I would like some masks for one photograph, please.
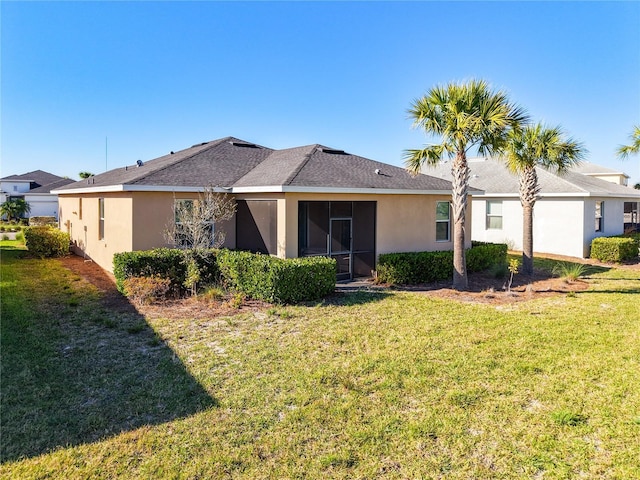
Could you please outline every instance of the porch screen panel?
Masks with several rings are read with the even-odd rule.
[[[353,272],[354,276],[371,276],[371,271],[375,269],[375,250],[376,246],[375,242],[376,232],[376,201],[357,201],[353,203]]]
[[[299,204],[299,256],[327,255],[329,251],[328,241],[329,235],[329,202],[319,201],[301,201]]]
[[[236,223],[236,245],[237,249],[276,255],[277,253],[277,201],[273,200],[237,200]]]

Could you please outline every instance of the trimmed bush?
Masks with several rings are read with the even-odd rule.
[[[142,277],[134,277],[126,278],[123,283],[124,287],[124,294],[128,297],[132,298],[138,305],[150,304],[165,297],[171,288],[171,281],[167,278],[161,278],[156,276]]]
[[[69,234],[48,226],[39,226],[37,227],[27,227],[24,231],[24,236],[27,249],[34,255],[42,258],[66,256],[69,252],[70,239]]]
[[[429,283],[437,281],[451,279],[453,275],[453,251],[435,251],[433,252],[414,252],[381,254],[378,259],[377,274],[377,281],[382,283],[399,284],[410,284]],[[488,269],[495,265],[506,263],[507,245],[474,242],[472,248],[466,251],[467,269],[469,273]]]
[[[157,277],[169,279],[172,290],[177,294],[184,293],[186,286],[188,273],[194,275],[193,267],[197,270],[197,284],[203,286],[219,283],[220,274],[216,258],[218,251],[214,249],[200,250],[187,250],[163,248],[144,251],[124,252],[115,254],[113,259],[114,273],[118,290],[122,293],[126,292],[123,285],[125,280],[132,277]]]
[[[124,281],[129,278],[134,277],[155,277],[165,278],[170,280],[171,288],[178,293],[182,291],[184,281],[186,277],[186,267],[183,261],[184,257],[184,251],[179,249],[158,248],[146,251],[139,251],[116,253],[113,260],[114,267],[113,272],[116,279],[116,283],[118,290],[125,295]]]
[[[593,239],[591,245],[591,252],[590,257],[603,262],[618,263],[627,260],[631,260],[638,257],[638,243],[634,238],[628,237],[600,237]]]
[[[506,264],[508,246],[505,244],[500,244],[480,242],[473,241],[472,244],[472,248],[466,251],[466,256],[467,268],[469,272],[477,272],[484,271],[496,265]]]
[[[218,262],[222,279],[230,287],[236,289],[250,297],[274,303],[286,304],[318,299],[333,292],[335,287],[336,275],[336,265],[335,260],[325,257],[310,257],[291,259],[282,259],[270,256],[241,251],[232,251],[223,249],[219,251]]]
[[[28,219],[28,224],[31,226],[53,226],[57,228],[58,222],[54,216],[33,216]],[[26,223],[26,218],[25,221]]]

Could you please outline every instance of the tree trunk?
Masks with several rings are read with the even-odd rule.
[[[533,215],[534,205],[539,191],[539,187],[535,167],[528,167],[522,173],[520,177],[520,197],[523,210],[523,273],[530,276],[533,275]]]
[[[533,275],[533,205],[528,204],[523,206],[523,273],[530,276]]]
[[[460,290],[468,290],[468,282],[465,253],[465,225],[466,217],[467,195],[469,172],[465,152],[463,150],[458,152],[452,166],[452,174],[453,178],[452,183],[453,229],[453,289]]]

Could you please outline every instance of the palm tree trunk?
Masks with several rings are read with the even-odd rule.
[[[453,288],[460,291],[468,289],[468,282],[465,253],[465,227],[469,170],[464,150],[459,150],[453,163],[452,168],[453,185],[452,194],[453,218],[453,248],[454,256],[453,265],[454,269],[453,274]]]
[[[528,167],[523,170],[520,176],[520,193],[521,203],[523,210],[523,273],[530,276],[533,275],[533,214],[535,202],[539,191],[539,187],[535,167]]]

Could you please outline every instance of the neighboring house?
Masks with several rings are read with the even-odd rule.
[[[588,162],[581,162],[580,164],[572,168],[572,171],[588,176],[625,186],[627,186],[630,177],[626,173]]]
[[[42,216],[52,216],[58,219],[58,199],[56,194],[51,192],[51,190],[73,183],[74,180],[61,177],[41,170],[37,170],[21,175],[13,175],[0,179],[0,204],[11,198],[23,198],[30,206],[29,217]]]
[[[340,278],[372,275],[379,253],[452,249],[450,208],[451,182],[424,175],[412,176],[404,169],[318,145],[276,150],[229,137],[202,144],[133,166],[122,167],[58,189],[60,204],[60,227],[70,233],[78,251],[92,259],[105,269],[111,271],[113,254],[117,252],[149,249],[168,245],[164,233],[174,220],[175,201],[197,198],[198,193],[208,186],[233,195],[237,206],[236,216],[225,225],[214,226],[226,230],[225,246],[269,254],[284,258],[318,255],[329,255],[337,260]]]
[[[538,178],[541,191],[534,208],[533,239],[535,252],[557,254],[578,257],[589,257],[591,240],[596,237],[623,234],[625,226],[624,212],[626,203],[635,205],[636,211],[640,200],[640,191],[595,177],[586,175],[573,170],[562,176],[537,167]],[[472,240],[491,242],[505,242],[513,249],[522,250],[523,227],[522,208],[520,202],[517,176],[508,171],[503,162],[493,159],[469,159],[470,175],[469,184],[483,190],[484,194],[474,196],[472,200]],[[451,176],[449,163],[441,163],[435,167],[425,167],[424,172],[447,180]]]
[[[628,186],[628,181],[630,177],[626,173],[604,167],[588,162],[583,162],[572,170],[578,173],[621,185]],[[625,228],[638,228],[640,221],[640,202],[629,201],[624,203],[624,218]]]

